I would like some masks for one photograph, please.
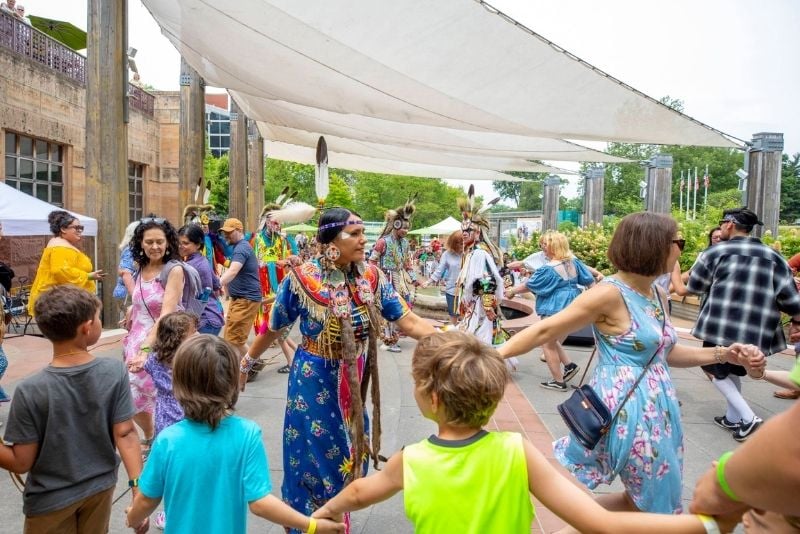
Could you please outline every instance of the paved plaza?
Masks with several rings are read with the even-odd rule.
[[[539,450],[552,460],[551,441],[567,432],[556,410],[556,404],[563,401],[565,394],[540,388],[539,383],[550,377],[545,364],[539,361],[539,349],[523,357],[503,400],[490,424],[490,428],[523,432]],[[724,431],[713,424],[712,417],[724,412],[724,401],[698,368],[671,370],[682,404],[682,415],[686,440],[684,499],[687,504],[697,478],[722,452],[735,448],[737,443]],[[410,358],[414,345],[414,340],[404,339],[399,342],[403,353],[380,352],[383,435],[382,452],[386,457],[404,445],[421,440],[436,430],[434,424],[421,416],[413,399],[410,372]],[[287,375],[275,372],[284,362],[279,349],[270,349],[265,356],[273,361],[239,399],[237,413],[260,423],[269,457],[274,494],[278,495],[282,478],[281,439]],[[26,336],[7,340],[4,344],[10,363],[3,386],[12,394],[16,382],[47,365],[50,358],[49,342],[41,338]],[[353,514],[354,534],[410,533],[414,530],[404,516],[402,493],[387,502]],[[21,532],[23,520],[21,496],[9,475],[0,476],[0,532]],[[774,399],[772,385],[745,380],[743,393],[758,415],[765,419],[789,407],[791,401]],[[94,352],[98,357],[121,358],[120,333],[107,332]],[[539,504],[532,532],[552,532],[564,524]],[[124,525],[123,511],[130,499],[126,494],[113,508],[110,533],[130,532]],[[248,532],[283,534],[283,529],[250,515]],[[770,358],[769,366],[773,369],[788,369],[793,361],[789,351]],[[567,347],[572,359],[582,365],[587,361],[591,349],[583,347]],[[680,329],[682,343],[699,343],[687,333],[688,322],[674,319]],[[125,473],[122,469],[115,497],[127,489]],[[0,421],[6,421],[8,410],[7,405],[0,410]],[[618,484],[610,488],[603,487],[601,491],[615,491],[621,488]]]

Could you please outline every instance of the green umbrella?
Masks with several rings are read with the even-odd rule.
[[[68,22],[31,15],[28,17],[33,27],[55,39],[73,50],[81,50],[87,48],[87,35],[85,31]]]
[[[288,233],[313,232],[317,232],[317,227],[303,223],[291,226],[285,227],[282,230]]]

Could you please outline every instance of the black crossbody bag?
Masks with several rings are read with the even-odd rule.
[[[661,342],[613,416],[608,408],[590,385],[585,384],[575,389],[568,399],[557,407],[559,413],[572,434],[585,449],[593,450],[599,442],[609,431],[623,408],[634,392],[650,366],[663,346],[666,322],[666,312],[660,293],[657,292],[663,316]]]

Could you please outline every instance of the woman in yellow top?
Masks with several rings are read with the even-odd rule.
[[[63,210],[57,210],[49,213],[48,220],[51,231],[54,236],[48,243],[43,252],[31,290],[28,306],[28,313],[33,316],[35,303],[41,293],[61,284],[72,284],[93,293],[95,292],[95,281],[103,278],[104,274],[101,270],[94,270],[90,258],[78,249],[76,245],[80,242],[84,228],[78,219],[68,212]]]

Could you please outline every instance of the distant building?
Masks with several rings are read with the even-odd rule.
[[[206,129],[209,149],[211,154],[215,157],[219,157],[229,152],[230,148],[230,110],[229,97],[227,93],[221,93],[217,94],[205,94]]]

